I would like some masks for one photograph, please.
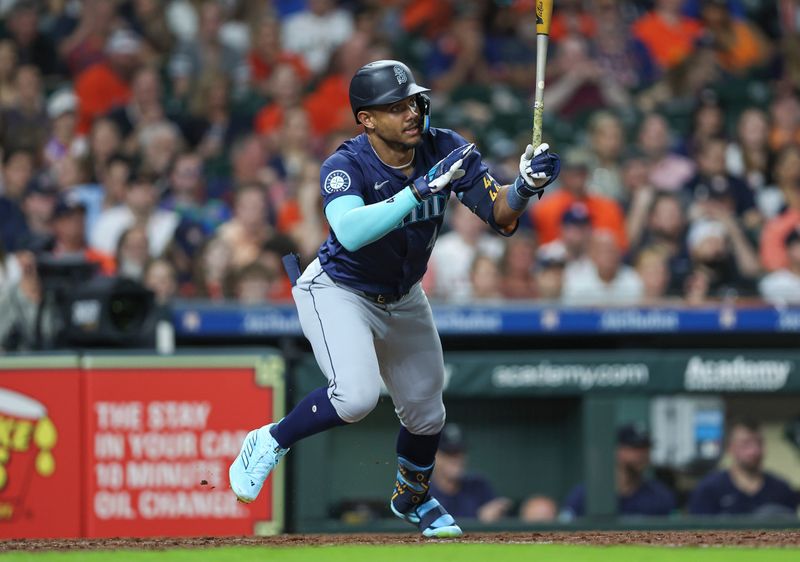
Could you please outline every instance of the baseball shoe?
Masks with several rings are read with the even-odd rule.
[[[464,534],[453,518],[436,499],[429,494],[429,480],[433,470],[433,465],[426,467],[419,467],[402,457],[398,457],[398,470],[394,489],[390,503],[390,509],[397,517],[418,527],[423,536],[431,538],[456,538]]]
[[[280,460],[289,450],[281,448],[269,431],[274,424],[269,424],[248,433],[241,448],[240,453],[229,468],[229,479],[231,487],[240,502],[249,503],[255,500],[268,476]]]

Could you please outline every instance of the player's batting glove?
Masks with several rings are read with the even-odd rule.
[[[466,171],[461,168],[465,160],[474,149],[475,145],[472,142],[455,149],[435,165],[424,175],[415,179],[410,186],[417,200],[421,201],[440,191],[453,181],[465,176]]]
[[[557,178],[560,172],[560,157],[554,153],[549,153],[549,146],[546,142],[534,149],[529,143],[520,158],[519,170],[520,174],[512,186],[520,197],[527,199],[535,195],[541,196],[545,188]]]

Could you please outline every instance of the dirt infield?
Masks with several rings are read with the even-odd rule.
[[[17,551],[73,550],[162,550],[180,548],[207,548],[241,546],[280,547],[346,545],[388,545],[417,544],[432,541],[415,534],[358,534],[354,535],[283,535],[272,537],[224,537],[168,538],[58,539],[7,540],[0,542],[0,552]],[[605,545],[704,546],[778,547],[800,547],[800,530],[787,531],[695,531],[569,532],[470,533],[453,542],[495,544],[536,544]]]

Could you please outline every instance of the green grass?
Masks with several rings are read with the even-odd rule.
[[[401,546],[348,546],[267,548],[247,547],[189,550],[149,551],[84,551],[29,553],[19,552],[0,554],[0,562],[67,562],[74,561],[101,562],[236,562],[240,561],[305,562],[505,562],[539,561],[547,562],[706,562],[797,562],[800,558],[800,549],[744,549],[712,547],[708,548],[628,547],[622,546],[598,547],[552,545],[477,544],[430,544]]]

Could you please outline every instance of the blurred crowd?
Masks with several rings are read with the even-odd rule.
[[[432,88],[433,126],[452,128],[475,142],[501,184],[515,179],[519,155],[529,141],[535,60],[534,0],[341,0],[0,0],[0,310],[21,309],[42,298],[35,256],[83,256],[104,273],[143,281],[163,304],[174,298],[235,299],[246,304],[290,301],[292,294],[279,257],[293,250],[308,264],[327,232],[319,190],[319,165],[342,141],[359,133],[348,103],[348,85],[355,70],[369,61],[396,57],[412,66],[418,82]],[[696,305],[723,299],[764,299],[774,303],[800,302],[800,1],[698,0],[559,0],[554,15],[545,99],[545,139],[562,157],[562,177],[524,217],[518,234],[507,240],[491,235],[484,224],[454,202],[423,283],[430,298],[460,302],[541,299],[571,305],[628,305],[672,301]]]

